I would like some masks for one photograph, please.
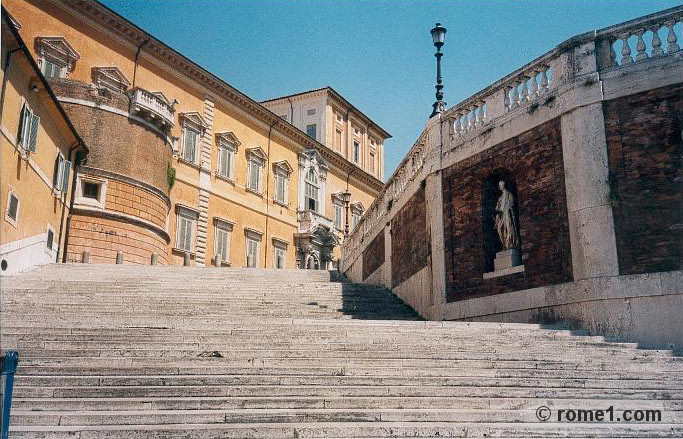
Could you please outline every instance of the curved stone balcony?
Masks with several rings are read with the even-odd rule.
[[[153,92],[137,87],[128,92],[130,99],[130,110],[131,114],[141,118],[153,124],[166,133],[174,127],[174,111],[173,104],[160,92]]]

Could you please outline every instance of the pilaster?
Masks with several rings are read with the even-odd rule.
[[[574,281],[603,276],[619,275],[613,214],[609,199],[610,188],[609,183],[608,158],[603,111],[601,102],[575,109],[561,116],[562,142],[565,181]]]
[[[442,306],[446,304],[446,282],[444,236],[443,213],[443,201],[442,178],[441,171],[427,175],[425,188],[427,217],[429,231],[432,278],[432,286],[427,309],[442,309]],[[441,319],[440,315],[431,316],[430,314],[429,319]]]
[[[205,265],[206,261],[206,253],[208,230],[208,211],[211,183],[211,174],[212,166],[211,161],[213,140],[214,136],[214,101],[210,96],[206,96],[204,104],[204,118],[208,125],[201,140],[200,163],[201,163],[199,185],[199,215],[197,225],[197,236],[195,262],[198,265]]]

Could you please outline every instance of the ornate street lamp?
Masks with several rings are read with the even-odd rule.
[[[345,205],[345,231],[344,235],[346,238],[349,234],[349,207],[351,198],[351,194],[348,190],[346,191],[341,193],[341,196],[343,201]]]
[[[435,87],[436,89],[436,101],[433,105],[433,111],[430,116],[430,118],[446,110],[446,104],[443,100],[443,90],[441,70],[441,58],[443,55],[440,50],[443,45],[445,40],[446,28],[442,27],[440,23],[436,23],[436,26],[430,31],[433,41],[433,43],[437,50],[435,56],[437,59],[437,83]]]

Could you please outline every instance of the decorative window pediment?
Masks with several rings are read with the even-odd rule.
[[[331,196],[334,204],[339,204],[343,205],[344,204],[343,200],[343,196],[341,191],[339,192],[333,193]]]
[[[293,169],[286,160],[281,160],[283,161],[274,162],[273,165],[274,170],[283,172],[288,175],[292,173]]]
[[[123,72],[116,66],[100,66],[91,68],[93,83],[98,86],[120,92],[124,92],[131,84]]]
[[[58,36],[50,36],[46,37],[36,37],[35,42],[36,49],[43,73],[46,77],[61,77],[66,76],[67,72],[73,72],[76,61],[80,60],[80,55],[68,42],[64,37]]]
[[[203,132],[208,129],[209,125],[203,117],[197,112],[186,112],[184,113],[180,113],[179,116],[182,121],[184,125],[199,132]]]
[[[365,209],[362,203],[358,201],[350,204],[350,207],[353,213],[361,214],[363,213]]]
[[[258,147],[247,148],[246,150],[247,156],[251,159],[256,158],[262,161],[266,161],[268,157],[266,153],[262,148],[257,146]]]
[[[225,144],[233,146],[236,151],[241,144],[241,143],[237,137],[233,132],[227,131],[222,132],[217,132],[216,135],[217,142],[225,142]]]

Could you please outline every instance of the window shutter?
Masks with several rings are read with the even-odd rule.
[[[69,180],[69,176],[71,164],[71,162],[67,160],[63,160],[62,186],[61,189],[65,194],[68,190]]]
[[[31,119],[30,134],[28,144],[28,150],[35,153],[37,145],[37,139],[39,123],[40,118],[37,115],[33,114]]]
[[[178,248],[183,249],[184,249],[185,241],[186,240],[185,236],[186,232],[185,225],[185,220],[186,219],[181,216],[179,218],[178,225],[178,229],[177,244]]]
[[[186,229],[185,240],[186,238],[185,244],[185,248],[189,251],[193,250],[192,249],[192,245],[193,225],[193,221],[189,220],[186,220]]]

